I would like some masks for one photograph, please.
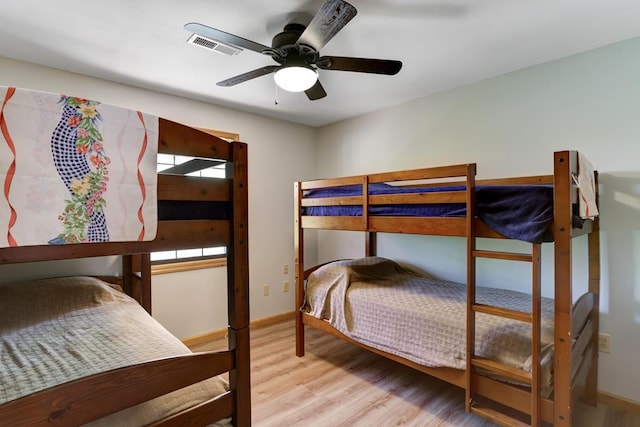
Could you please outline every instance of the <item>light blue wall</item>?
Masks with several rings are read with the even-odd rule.
[[[320,178],[471,162],[478,162],[478,178],[547,174],[552,172],[553,151],[575,148],[584,152],[600,172],[601,194],[602,294],[601,331],[612,335],[612,354],[600,353],[600,389],[640,402],[640,370],[634,368],[640,340],[640,201],[640,39],[634,39],[560,60],[529,68],[321,128],[318,143],[318,170]],[[465,281],[464,243],[462,239],[417,236],[389,235],[380,237],[381,255],[389,256],[449,279]],[[363,238],[338,232],[323,232],[318,237],[319,261],[358,255],[363,251]],[[528,275],[514,267],[487,264],[479,267],[479,282],[530,290]],[[586,254],[582,238],[575,243],[575,294],[586,288]],[[545,268],[543,273],[546,294],[552,291],[552,245],[544,247]]]

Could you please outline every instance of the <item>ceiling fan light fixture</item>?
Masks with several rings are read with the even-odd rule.
[[[274,74],[274,79],[277,85],[284,90],[292,92],[302,92],[314,86],[318,78],[318,72],[309,66],[295,65],[297,66],[289,66],[281,68]]]

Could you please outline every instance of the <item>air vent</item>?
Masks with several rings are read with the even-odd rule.
[[[186,41],[190,44],[201,47],[208,50],[224,54],[230,56],[240,53],[242,49],[237,47],[224,44],[218,41],[213,40],[200,35],[194,34]]]

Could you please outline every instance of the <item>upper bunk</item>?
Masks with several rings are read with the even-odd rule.
[[[516,239],[536,243],[554,240],[554,223],[567,223],[572,237],[592,231],[592,219],[580,217],[580,205],[586,187],[591,186],[591,195],[595,192],[596,175],[587,159],[576,151],[559,151],[554,154],[553,174],[537,176],[484,180],[476,180],[476,163],[466,164],[299,182],[295,183],[297,226],[301,229],[324,229],[455,236],[469,236]],[[579,186],[580,178],[584,183]]]
[[[203,131],[165,119],[121,109],[128,119],[141,129],[132,130],[130,125],[114,130],[108,127],[119,125],[102,118],[113,107],[82,99],[66,97],[76,101],[64,101],[87,116],[69,116],[65,110],[52,112],[51,102],[41,102],[42,93],[4,87],[1,114],[0,154],[5,158],[0,164],[0,175],[3,181],[4,192],[1,203],[4,233],[7,239],[0,243],[0,264],[100,256],[138,254],[157,251],[215,246],[231,246],[242,239],[234,230],[234,225],[246,228],[247,202],[247,165],[246,144],[235,141],[229,142]],[[90,186],[96,178],[100,167],[104,167],[101,177],[104,185],[119,190],[114,174],[127,167],[124,161],[120,163],[127,135],[134,132],[147,151],[152,143],[157,143],[157,153],[192,157],[187,163],[156,174],[156,157],[147,166],[147,178],[143,177],[143,149],[133,153],[134,176],[128,179],[140,184],[141,195],[154,203],[153,210],[153,224],[141,224],[142,231],[131,239],[112,240],[104,239],[98,243],[32,244],[11,235],[20,227],[27,228],[40,221],[37,216],[54,207],[33,205],[32,200],[22,203],[22,211],[18,208],[25,178],[33,178],[24,165],[30,154],[22,145],[34,136],[23,130],[25,121],[35,128],[46,126],[34,121],[44,116],[43,123],[49,125],[48,138],[32,151],[41,157],[54,157],[55,168],[51,167],[66,183],[69,192],[65,197],[67,206],[58,219],[70,222],[67,212],[72,203],[86,206],[76,210],[78,216],[88,212]],[[85,172],[67,171],[55,158],[71,155],[59,147],[61,143],[57,134],[73,134],[75,150],[81,151],[93,163],[92,170],[79,164],[77,169],[86,168]],[[224,179],[193,176],[193,172],[213,166],[223,167],[227,173]],[[93,159],[85,145],[100,143],[98,150],[110,151],[109,159],[98,151]],[[56,187],[63,187],[60,179],[36,175],[35,179]],[[28,95],[36,99],[42,109],[34,113],[32,105],[26,105]],[[149,215],[141,207],[128,217]],[[142,179],[155,182],[147,186],[142,185]],[[107,144],[107,135],[112,135],[114,139]],[[82,137],[90,142],[81,146]],[[55,129],[51,129],[56,120],[60,120]],[[146,228],[148,234],[140,238]]]
[[[3,192],[0,196],[0,265],[5,264],[118,255],[123,257],[123,288],[151,312],[149,253],[158,251],[225,246],[231,286],[242,301],[248,293],[246,280],[248,229],[247,147],[245,143],[225,140],[204,131],[148,114],[87,99],[12,87],[0,87],[0,176]],[[159,155],[182,156],[177,166],[158,172]],[[212,166],[224,171],[224,178],[215,178],[206,173]],[[248,317],[248,309],[240,309],[235,314]]]

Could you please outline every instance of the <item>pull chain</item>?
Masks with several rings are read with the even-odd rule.
[[[278,87],[277,83],[274,82],[275,88],[275,102],[274,100],[275,105],[276,105],[280,104],[278,102]]]

